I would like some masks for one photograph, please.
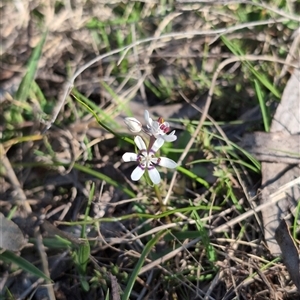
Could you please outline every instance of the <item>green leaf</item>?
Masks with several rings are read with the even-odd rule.
[[[81,274],[85,274],[88,261],[89,261],[90,251],[90,245],[88,241],[79,246],[79,248],[75,251],[77,252],[78,266]]]
[[[191,171],[186,169],[183,167],[179,166],[178,168],[177,166],[177,171],[178,171],[185,175],[193,180],[194,180],[203,185],[208,189],[210,186],[208,182],[202,178],[198,176]]]
[[[255,78],[254,80],[255,88],[261,111],[263,119],[264,127],[266,132],[269,132],[270,128],[270,118],[265,102],[263,98],[263,93],[260,86],[258,81]]]
[[[79,245],[79,246],[75,251],[73,254],[73,258],[76,265],[77,270],[79,274],[79,277],[81,285],[84,291],[88,292],[90,288],[88,281],[86,279],[87,274],[86,273],[87,265],[89,261],[90,253],[90,245],[88,241],[84,243]]]
[[[16,264],[18,266],[25,271],[34,275],[38,277],[38,278],[42,278],[48,281],[51,281],[51,279],[49,278],[41,271],[31,263],[19,256],[10,251],[6,251],[0,254],[0,260],[6,261],[7,262]]]
[[[149,241],[143,250],[143,251],[133,271],[125,289],[122,298],[122,300],[128,300],[130,296],[130,294],[138,276],[138,274],[144,263],[148,255],[153,247],[165,233],[167,231],[162,231],[158,233],[157,233],[155,237]]]
[[[208,260],[212,263],[213,268],[215,268],[215,266],[214,264],[217,259],[217,255],[215,250],[213,246],[210,241],[209,235],[206,228],[205,227],[197,211],[192,211],[191,216],[196,222],[196,224],[195,224],[198,230],[199,235],[201,236],[201,240],[205,247]]]
[[[47,36],[47,32],[45,32],[42,37],[39,43],[35,48],[33,51],[28,63],[27,70],[27,71],[21,82],[21,83],[16,93],[16,99],[22,102],[25,102],[29,94],[30,89],[36,73],[38,67],[38,63],[41,56],[43,47]]]

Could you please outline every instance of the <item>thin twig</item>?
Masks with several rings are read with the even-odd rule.
[[[31,213],[33,211],[32,210],[27,200],[26,194],[22,188],[20,183],[11,165],[9,160],[6,155],[2,144],[0,144],[0,160],[6,171],[6,175],[10,181],[14,190],[17,192],[17,201],[20,201],[20,203],[24,208],[27,213]]]

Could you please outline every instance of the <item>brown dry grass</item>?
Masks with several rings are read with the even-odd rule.
[[[291,11],[272,9],[272,3],[257,7],[236,2],[229,5],[175,2],[164,4],[152,1],[44,1],[28,1],[2,1],[1,6],[1,74],[0,93],[2,141],[1,149],[2,165],[1,173],[0,210],[6,215],[16,206],[15,221],[30,240],[20,254],[50,275],[53,282],[46,287],[41,280],[0,263],[1,277],[0,287],[7,287],[12,295],[11,299],[56,299],[104,299],[108,288],[117,300],[118,287],[124,291],[128,279],[147,242],[158,232],[167,229],[169,234],[157,243],[138,275],[130,299],[300,299],[283,264],[270,256],[263,239],[261,219],[259,213],[245,214],[260,203],[255,195],[261,179],[259,175],[232,161],[226,147],[230,141],[238,141],[244,132],[263,128],[249,71],[224,45],[219,38],[223,32],[227,38],[239,40],[247,55],[245,60],[254,62],[256,68],[269,77],[281,92],[288,77],[289,68],[295,67],[292,31],[285,23],[297,20],[297,3],[289,0],[285,7]],[[74,84],[75,88],[101,108],[110,117],[103,121],[124,135],[122,117],[131,111],[137,118],[148,105],[151,112],[166,118],[200,120],[195,126],[181,122],[173,123],[181,133],[177,147],[185,149],[178,158],[190,170],[207,181],[210,186],[206,188],[196,180],[182,175],[167,177],[161,189],[169,210],[199,205],[220,207],[223,211],[198,211],[198,216],[178,211],[166,218],[137,217],[136,213],[141,212],[154,215],[160,212],[158,201],[151,188],[144,184],[133,184],[128,178],[131,168],[120,162],[122,154],[131,148],[98,126],[93,115],[87,112],[65,93]],[[95,185],[95,195],[90,215],[93,219],[129,217],[125,219],[89,225],[87,230],[91,245],[91,253],[85,278],[92,286],[89,292],[84,292],[69,249],[51,247],[51,242],[43,245],[47,238],[66,233],[72,234],[74,244],[78,244],[81,226],[59,226],[60,223],[82,220],[90,193],[92,181]],[[43,106],[37,92],[31,93],[27,103],[32,109],[28,110],[14,96],[24,75],[29,57],[46,29],[48,32],[35,80],[47,101]],[[82,171],[77,165],[86,166],[128,187],[137,197],[131,197],[123,190],[103,181],[94,174]],[[22,121],[16,122],[11,116],[14,107],[21,108]],[[209,162],[194,168],[186,164],[196,159],[204,159]],[[251,13],[252,8],[254,21],[248,19],[242,24],[238,15]],[[210,246],[217,257],[214,262],[208,260]],[[29,141],[14,143],[21,136],[32,136]],[[43,137],[43,128],[52,122],[56,122]],[[91,18],[102,24],[91,30]],[[249,120],[234,126],[228,123],[239,119]],[[217,133],[225,139],[212,139],[211,133]],[[271,94],[267,94],[271,108],[275,101]],[[82,66],[84,70],[75,78],[73,74]],[[214,120],[226,122],[225,126],[220,127]],[[202,126],[205,119],[212,122],[208,125]],[[95,63],[85,68],[93,59]],[[205,245],[204,237],[210,241]]]

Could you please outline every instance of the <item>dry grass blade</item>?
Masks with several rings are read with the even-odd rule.
[[[41,258],[42,266],[43,271],[46,276],[50,278],[50,274],[48,261],[47,257],[46,250],[43,244],[43,239],[39,229],[37,229],[36,234],[37,247]],[[38,291],[38,297],[47,297],[51,300],[55,300],[56,299],[53,287],[53,283],[49,279],[45,287],[41,289],[41,287]]]
[[[15,190],[17,191],[17,195],[15,201],[19,201],[21,205],[22,205],[27,213],[31,213],[33,211],[32,210],[27,200],[27,198],[16,175],[13,168],[12,167],[9,160],[6,155],[3,148],[2,144],[0,144],[0,159],[2,163],[2,166],[5,168],[6,174]]]

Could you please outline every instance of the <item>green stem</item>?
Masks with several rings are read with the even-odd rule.
[[[159,202],[160,208],[162,212],[162,213],[166,212],[166,206],[164,204],[162,199],[160,190],[158,185],[154,185],[154,187],[153,185],[154,191]],[[167,223],[171,223],[169,216],[166,216],[166,221]]]
[[[157,198],[158,198],[160,206],[162,212],[165,212],[166,210],[165,205],[163,203],[160,191],[158,185],[154,184],[154,191],[155,193]]]

